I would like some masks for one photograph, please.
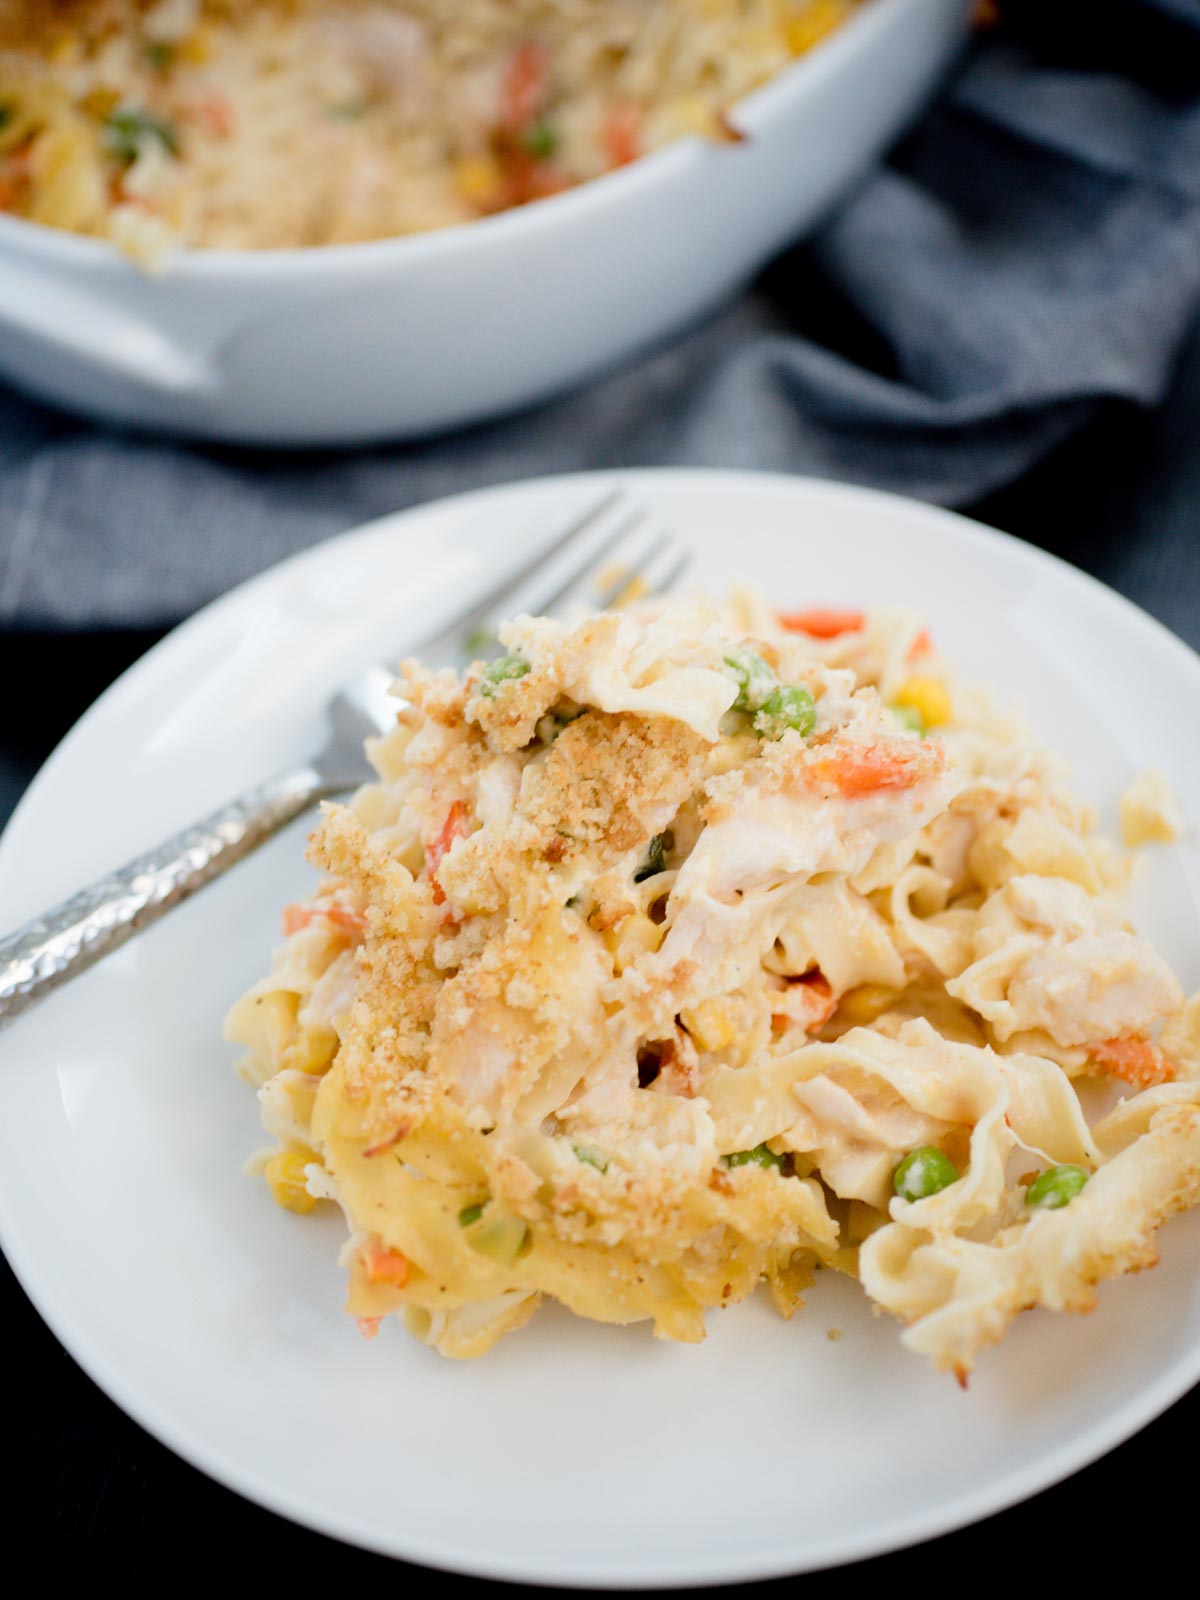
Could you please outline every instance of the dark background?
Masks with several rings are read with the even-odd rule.
[[[11,1565],[21,1553],[38,1560],[37,1591],[81,1593],[171,1585],[273,1582],[272,1600],[298,1583],[462,1583],[347,1548],[278,1519],[217,1486],[150,1439],[97,1390],[57,1345],[5,1267],[2,1278],[6,1433],[4,1454],[16,1472],[5,1502]],[[967,511],[1053,551],[1134,599],[1194,646],[1200,646],[1200,552],[1189,507],[1200,503],[1200,327],[1184,353],[1168,403],[1152,415],[1124,406],[1101,407],[1077,435],[1020,482]],[[1194,1491],[1189,1445],[1200,1415],[1197,1390],[1103,1461],[1023,1505],[940,1541],[863,1564],[853,1575],[890,1586],[931,1584],[935,1592],[1004,1575],[1035,1587],[1122,1581],[1126,1567],[1142,1586],[1174,1581],[1170,1569],[1194,1547]],[[0,638],[0,679],[8,688],[0,733],[0,819],[5,817],[55,743],[107,684],[156,640],[153,633],[46,635],[11,632]],[[762,1419],[747,1419],[746,1449]]]

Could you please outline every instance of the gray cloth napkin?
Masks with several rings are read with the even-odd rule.
[[[979,39],[933,113],[806,246],[777,261],[742,300],[684,339],[554,405],[433,441],[355,453],[266,454],[177,445],[94,428],[0,389],[0,628],[160,627],[287,554],[375,515],[441,495],[527,475],[589,467],[694,464],[784,469],[874,484],[941,503],[966,504],[1014,479],[1108,403],[1158,404],[1200,303],[1200,0],[1032,0],[1005,6],[1003,25]]]

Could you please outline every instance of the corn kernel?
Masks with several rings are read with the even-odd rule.
[[[625,918],[616,928],[606,935],[606,942],[613,955],[615,969],[618,974],[633,964],[642,956],[657,950],[661,941],[663,929],[643,913],[635,913]]]
[[[292,991],[272,990],[255,997],[252,1008],[247,1010],[241,1038],[256,1058],[276,1069],[283,1064],[286,1053],[297,1037],[298,1030],[297,1015],[300,997]]]
[[[91,90],[83,96],[79,103],[82,109],[98,120],[103,120],[113,111],[120,102],[120,97],[113,89],[98,87]]]
[[[281,1065],[282,1069],[290,1068],[314,1075],[323,1074],[331,1063],[338,1046],[338,1038],[334,1030],[323,1024],[302,1026],[293,1042],[286,1048]]]
[[[679,137],[691,134],[712,138],[719,137],[720,131],[718,118],[710,101],[699,92],[687,95],[682,95],[672,102],[665,114],[664,127],[671,137]]]
[[[615,562],[609,564],[595,576],[596,593],[605,593],[619,585],[623,585],[609,605],[613,609],[635,602],[647,596],[650,592],[647,582],[640,574],[632,573],[627,563]]]
[[[918,713],[927,728],[942,725],[950,721],[952,713],[950,694],[944,682],[938,678],[917,675],[909,677],[901,685],[894,698],[897,705],[911,708]]]
[[[207,24],[199,24],[182,42],[179,47],[179,58],[191,65],[203,65],[209,61],[213,53],[213,31]]]
[[[848,0],[814,0],[802,12],[787,19],[785,26],[785,36],[788,49],[796,56],[805,52],[838,27],[845,19],[849,10]]]
[[[899,991],[874,984],[863,984],[852,989],[844,994],[839,1001],[838,1018],[854,1025],[869,1025],[894,1003]]]
[[[478,205],[486,205],[494,199],[500,183],[500,173],[496,162],[488,155],[464,157],[457,162],[454,171],[454,181],[459,193],[467,200]]]
[[[707,1051],[718,1051],[730,1043],[734,1036],[735,1029],[726,1007],[714,998],[702,1002],[696,1007],[681,1013],[681,1019],[686,1030],[700,1048]]]
[[[280,1150],[269,1161],[263,1171],[276,1204],[285,1209],[301,1214],[309,1213],[318,1201],[307,1191],[305,1169],[317,1159],[311,1151],[297,1149]]]
[[[56,65],[72,64],[78,60],[81,53],[79,39],[67,30],[55,32],[46,48],[47,60]]]
[[[610,608],[615,609],[632,604],[648,595],[650,590],[648,583],[644,577],[639,574],[632,577],[612,603]]]

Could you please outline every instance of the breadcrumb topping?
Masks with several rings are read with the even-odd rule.
[[[398,725],[369,752],[381,777],[347,804],[326,806],[309,854],[325,880],[307,903],[290,907],[272,971],[230,1014],[278,1148],[263,1164],[276,1199],[298,1212],[335,1198],[348,1216],[349,1307],[369,1332],[392,1312],[448,1355],[476,1354],[526,1321],[543,1294],[600,1321],[650,1320],[661,1337],[700,1339],[705,1309],[745,1297],[762,1281],[790,1316],[817,1262],[859,1275],[871,1299],[906,1322],[905,1342],[959,1375],[1025,1306],[1083,1307],[1096,1280],[1146,1263],[1158,1223],[1200,1197],[1200,1014],[1160,955],[1128,928],[1117,899],[1128,869],[1025,730],[950,676],[921,620],[906,612],[771,611],[743,594],[724,612],[699,602],[646,604],[575,624],[521,616],[500,631],[505,654],[456,676],[404,662]],[[1149,778],[1125,805],[1143,837],[1167,835],[1167,791]],[[1107,1076],[1129,1096],[1093,1126],[1074,1082]]]

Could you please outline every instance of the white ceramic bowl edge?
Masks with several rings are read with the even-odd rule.
[[[877,157],[926,98],[963,37],[968,0],[871,0],[835,34],[738,108],[749,139],[732,147],[688,139],[560,197],[480,222],[409,238],[305,251],[184,253],[161,277],[147,277],[103,244],[0,216],[0,372],[41,398],[121,423],[193,436],[272,445],[351,444],[416,435],[487,417],[548,397],[680,329],[722,300],[779,249],[817,221],[840,192]]]

